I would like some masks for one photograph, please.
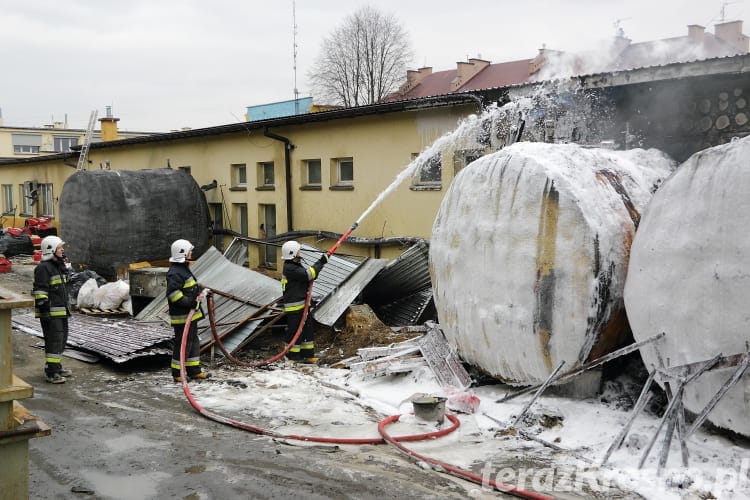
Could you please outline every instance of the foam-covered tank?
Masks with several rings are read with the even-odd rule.
[[[439,321],[450,343],[456,347],[463,359],[491,375],[512,384],[532,384],[545,380],[559,363],[564,360],[567,369],[620,347],[630,336],[624,312],[622,294],[630,247],[642,210],[662,180],[674,170],[674,162],[659,150],[616,151],[584,148],[571,144],[517,143],[471,163],[458,174],[445,194],[433,227],[430,243],[430,269]]]
[[[628,315],[636,341],[664,332],[666,336],[652,347],[644,347],[640,352],[647,366],[659,366],[656,348],[665,362],[673,366],[710,359],[718,354],[729,355],[745,353],[750,339],[750,235],[746,222],[750,208],[750,170],[747,165],[750,154],[750,137],[696,153],[682,164],[664,183],[644,212],[641,224],[633,244],[624,297]],[[747,374],[728,392],[707,417],[714,424],[750,437],[750,378]],[[693,412],[700,412],[737,368],[729,367],[707,372],[686,386],[683,398],[685,407]]]
[[[119,270],[134,262],[164,260],[170,256],[170,244],[179,237],[189,240],[195,247],[194,256],[198,258],[208,247],[211,234],[209,212],[204,194],[191,175],[181,171],[166,168],[150,170],[106,170],[78,171],[66,180],[60,195],[60,235],[66,243],[66,254],[74,265],[82,265],[109,279],[114,278]]]

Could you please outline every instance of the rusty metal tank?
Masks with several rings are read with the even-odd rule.
[[[544,381],[562,360],[566,369],[616,349],[630,338],[622,297],[630,246],[642,210],[663,178],[674,169],[674,162],[658,150],[616,151],[540,143],[517,143],[471,163],[457,175],[444,197],[433,227],[430,243],[430,269],[438,318],[449,342],[457,349],[463,359],[488,374],[512,384],[526,385]]]
[[[647,367],[659,366],[659,353],[665,365],[676,366],[704,361],[720,354],[727,356],[746,353],[750,339],[750,236],[747,229],[747,215],[750,211],[750,170],[746,167],[750,156],[750,137],[695,153],[666,180],[644,212],[641,224],[633,244],[624,298],[635,340],[643,340],[663,332],[665,336],[652,346],[641,348],[641,355]],[[726,393],[707,418],[715,425],[750,437],[750,375],[746,374]],[[684,387],[683,402],[686,409],[698,414],[733,375],[737,367],[730,366],[709,371]]]
[[[166,260],[170,257],[170,244],[179,237],[189,240],[195,246],[194,255],[197,259],[208,247],[211,234],[209,213],[204,194],[191,175],[181,171],[167,168],[148,170],[108,170],[78,171],[66,180],[60,195],[60,235],[66,243],[66,254],[75,266],[80,265],[110,279],[133,262]]]

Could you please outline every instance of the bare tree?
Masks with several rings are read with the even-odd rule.
[[[396,90],[405,77],[405,70],[412,57],[412,52],[407,32],[401,27],[393,15],[386,15],[367,5],[346,18],[343,23],[324,39],[321,51],[313,68],[308,75],[316,98],[328,104],[338,104],[349,107],[380,102],[386,95]]]

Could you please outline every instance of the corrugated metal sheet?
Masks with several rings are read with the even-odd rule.
[[[426,320],[435,318],[431,279],[429,271],[429,247],[426,242],[422,241],[409,248],[387,266],[383,268],[364,290],[364,299],[370,306],[381,321],[390,326],[405,326],[419,324]]]
[[[200,284],[216,291],[214,295],[214,314],[218,333],[225,347],[231,352],[256,330],[263,320],[250,320],[263,306],[277,302],[281,295],[280,283],[272,278],[233,263],[222,255],[215,247],[210,247],[190,268]],[[140,312],[136,319],[143,320],[161,320],[168,324],[168,311],[165,293],[162,293]],[[208,319],[199,321],[199,334],[202,346],[208,344],[212,339]]]
[[[329,260],[318,277],[314,282],[312,292],[312,300],[318,303],[319,307],[357,268],[361,265],[364,258],[351,256],[341,256],[334,254]],[[303,244],[300,254],[304,264],[311,265],[315,263],[325,251],[308,245]],[[349,303],[345,304],[348,308]]]
[[[431,280],[429,272],[429,245],[422,240],[405,251],[381,271],[372,281],[365,290],[366,299],[370,305],[386,303],[422,290],[427,287],[431,287]]]
[[[347,309],[372,279],[388,262],[387,260],[377,259],[368,259],[348,275],[326,300],[319,305],[313,313],[314,319],[319,322],[328,326],[332,326],[336,321]],[[320,279],[323,279],[323,272]]]
[[[421,324],[428,320],[434,320],[436,316],[431,286],[422,290],[387,303],[371,307],[380,320],[389,326],[408,326]]]
[[[140,322],[130,318],[116,318],[78,314],[74,314],[69,319],[69,328],[68,347],[97,354],[118,363],[145,356],[171,354],[171,347],[173,332],[171,328],[161,323]],[[39,337],[43,337],[39,320],[30,314],[12,316],[13,327]]]

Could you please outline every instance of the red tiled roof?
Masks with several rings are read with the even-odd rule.
[[[410,99],[448,94],[458,92],[505,86],[523,83],[529,81],[529,66],[531,59],[492,64],[486,67],[460,87],[452,90],[451,82],[459,75],[457,69],[436,72],[423,77],[421,81],[407,92],[397,92],[391,95],[387,100],[393,100]]]
[[[529,67],[532,59],[521,60],[502,63],[491,64],[471,79],[457,91],[475,90],[514,85],[527,82],[529,79]]]

